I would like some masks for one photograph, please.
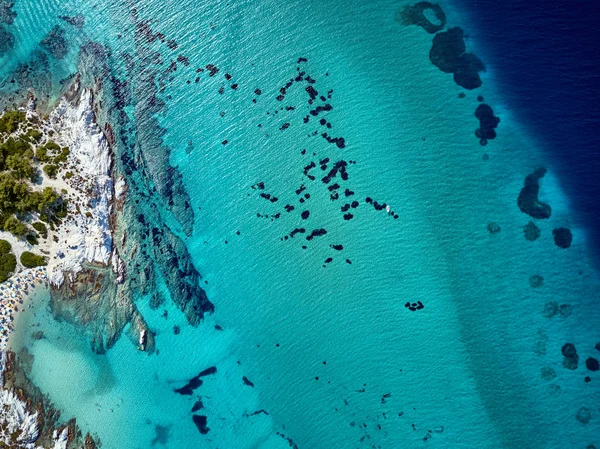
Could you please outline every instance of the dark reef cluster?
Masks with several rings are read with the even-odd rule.
[[[466,46],[464,42],[464,33],[462,29],[458,27],[453,27],[444,32],[440,32],[434,36],[429,56],[432,63],[442,71],[446,73],[452,73],[456,84],[469,90],[475,89],[481,86],[482,82],[479,73],[485,70],[484,64],[475,54],[466,52]]]
[[[540,180],[546,175],[546,168],[540,167],[526,177],[524,184],[518,196],[517,203],[520,210],[535,219],[550,219],[552,212],[550,205],[539,200]],[[556,246],[563,249],[567,249],[571,246],[573,238],[571,230],[565,227],[560,227],[553,230],[553,236]],[[525,238],[529,241],[536,241],[540,236],[542,232],[531,220],[524,228]]]
[[[14,39],[8,28],[12,25],[16,16],[16,13],[13,9],[14,5],[14,0],[0,0],[0,56],[2,56],[13,48],[14,44]]]
[[[362,203],[354,197],[356,193],[347,186],[350,176],[350,168],[356,164],[356,160],[348,160],[341,158],[338,151],[346,148],[346,141],[344,137],[334,137],[330,135],[333,126],[325,114],[333,110],[332,99],[333,89],[329,89],[325,95],[319,93],[317,79],[307,72],[308,58],[300,57],[297,61],[296,73],[278,89],[275,100],[282,103],[291,91],[298,86],[306,95],[306,115],[302,115],[302,107],[298,105],[287,105],[271,111],[267,111],[267,116],[275,116],[282,112],[288,114],[287,121],[278,129],[283,132],[291,126],[297,126],[300,120],[294,121],[293,114],[300,114],[303,126],[314,123],[317,128],[309,131],[308,136],[320,136],[335,147],[332,152],[328,152],[317,157],[317,153],[301,149],[298,161],[298,172],[302,174],[300,184],[287,194],[277,195],[269,191],[265,191],[268,182],[260,181],[251,186],[258,196],[272,204],[279,202],[280,198],[285,197],[287,201],[282,210],[277,210],[267,214],[257,213],[257,218],[266,218],[272,221],[285,218],[295,220],[295,226],[287,235],[280,237],[281,242],[295,239],[299,234],[304,237],[300,247],[306,251],[309,242],[329,234],[326,229],[319,227],[308,228],[308,223],[316,220],[307,205],[313,200],[311,195],[315,188],[325,192],[331,202],[344,202],[339,208],[341,218],[345,221],[351,221],[355,216],[354,212]],[[376,211],[386,210],[387,214],[395,219],[400,217],[385,203],[380,203],[367,196],[363,203],[372,205]],[[344,245],[333,241],[328,246],[336,252],[344,250]],[[325,267],[334,261],[334,256],[329,256],[323,262],[321,266]],[[262,94],[263,89],[254,89],[256,96]],[[346,258],[346,264],[352,264],[350,260]],[[312,119],[316,117],[320,117],[318,121]],[[308,163],[302,162],[309,158]],[[324,128],[329,131],[319,131]],[[338,210],[336,206],[331,210]]]
[[[476,137],[480,138],[480,144],[483,146],[487,145],[488,140],[496,139],[496,129],[500,121],[500,119],[494,115],[493,109],[488,104],[480,104],[475,112],[475,117],[479,120],[480,124],[479,128],[475,132]]]
[[[464,31],[459,27],[453,27],[443,31],[446,24],[446,16],[441,7],[437,4],[424,1],[416,3],[412,6],[407,6],[397,12],[395,20],[405,25],[416,25],[421,27],[430,34],[435,34],[429,54],[429,58],[432,64],[445,73],[452,73],[456,84],[468,90],[478,89],[483,83],[479,73],[485,71],[485,65],[475,54],[467,52]],[[486,104],[481,104],[475,111],[476,118],[480,121],[480,126],[474,133],[484,147],[488,142],[496,137],[496,129],[500,121],[494,114],[492,108]],[[466,93],[460,92],[458,98],[466,98]],[[478,101],[483,103],[483,97],[479,94]],[[488,161],[489,155],[485,154],[483,159]]]

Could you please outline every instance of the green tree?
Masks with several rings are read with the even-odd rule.
[[[44,257],[32,253],[27,251],[26,251],[21,254],[20,261],[23,266],[27,268],[34,268],[40,266],[45,266],[47,263]]]
[[[17,130],[19,124],[26,120],[26,115],[24,112],[16,111],[7,111],[0,118],[0,133],[11,133]]]
[[[8,169],[12,170],[18,179],[32,179],[35,173],[35,170],[31,162],[31,159],[26,157],[25,155],[11,155],[6,158],[5,165]]]
[[[28,233],[28,229],[26,225],[13,215],[11,215],[4,223],[4,230],[13,234],[16,236],[20,237],[24,236]]]
[[[56,179],[57,172],[59,167],[56,165],[52,164],[48,164],[43,167],[43,171],[52,179]]]

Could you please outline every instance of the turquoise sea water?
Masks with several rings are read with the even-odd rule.
[[[104,448],[273,448],[289,446],[276,432],[292,439],[300,448],[438,447],[443,448],[581,448],[600,443],[599,377],[582,366],[598,341],[597,277],[586,248],[585,230],[571,210],[542,148],[528,136],[526,122],[515,114],[494,85],[494,66],[484,77],[484,87],[459,99],[460,88],[428,61],[431,37],[418,27],[405,27],[393,19],[402,2],[199,2],[166,0],[135,2],[139,16],[151,20],[152,27],[178,42],[178,53],[188,56],[191,68],[175,71],[161,96],[169,107],[159,118],[172,153],[170,163],[180,169],[195,212],[194,232],[186,241],[216,312],[194,329],[170,303],[153,312],[144,296],[136,303],[156,335],[157,352],[147,356],[125,337],[104,356],[93,355],[86,340],[68,324],[55,322],[46,309],[43,293],[36,300],[35,314],[21,328],[21,342],[34,356],[31,377],[62,411],[101,439]],[[44,3],[47,15],[83,13],[87,24],[73,36],[96,39],[119,51],[132,51],[132,28],[126,3]],[[313,77],[320,94],[331,91],[332,110],[323,116],[332,124],[331,136],[346,138],[344,150],[311,134],[320,116],[302,123],[309,110],[304,89],[291,87],[282,103],[275,98],[299,66]],[[539,197],[553,206],[552,219],[538,223],[542,233],[536,242],[525,241],[522,228],[530,219],[518,209],[516,200],[525,177],[541,164],[548,168]],[[348,166],[348,184],[360,203],[350,221],[343,220],[340,208],[347,199],[331,200],[317,162],[325,158],[357,161]],[[473,135],[478,94],[483,95],[502,119],[497,138],[484,148]],[[210,365],[218,368],[190,398],[173,392]],[[192,422],[190,409],[201,395],[210,431],[202,436]],[[575,235],[572,247],[564,251],[553,244],[552,228],[569,225]],[[578,347],[580,368],[574,371],[563,368],[561,348],[567,341]],[[449,23],[469,30],[469,18],[457,5],[443,3]],[[328,234],[308,242],[303,234],[287,240],[280,239],[299,226],[327,229]],[[18,3],[16,28],[32,21],[37,9],[25,1]],[[547,318],[542,312],[549,301],[570,305],[570,316]],[[27,58],[29,50],[47,31],[23,39],[14,58]],[[194,68],[211,63],[221,70],[195,84]],[[398,220],[364,202],[366,196],[390,205]],[[260,182],[280,200],[271,204],[250,187]],[[317,180],[311,184],[303,174],[303,167],[315,159]],[[575,419],[580,407],[589,407],[593,418],[586,425]],[[311,197],[301,204],[295,191],[304,182]],[[404,307],[406,302],[422,301],[424,308],[413,312]],[[40,341],[28,337],[39,325],[46,335]],[[543,286],[532,289],[529,278],[543,275]],[[59,65],[67,72],[75,62],[71,55]],[[502,231],[491,235],[486,226],[494,221]],[[553,379],[542,378],[542,368],[555,370]],[[477,53],[477,35],[467,43]],[[281,219],[256,217],[281,212]],[[300,217],[301,210],[311,210],[307,221]],[[286,214],[284,204],[297,208]],[[331,244],[344,244],[340,253]],[[244,385],[243,375],[255,385]]]

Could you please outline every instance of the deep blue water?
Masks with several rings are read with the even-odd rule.
[[[501,92],[504,99],[515,111],[520,121],[536,135],[536,139],[555,160],[559,176],[577,214],[585,221],[596,257],[600,257],[600,148],[598,142],[598,131],[600,122],[600,29],[597,25],[600,14],[600,3],[593,1],[542,0],[513,0],[502,2],[495,0],[462,0],[472,17],[471,25],[476,28],[478,46],[485,47],[484,61],[492,66],[496,80],[502,84]]]

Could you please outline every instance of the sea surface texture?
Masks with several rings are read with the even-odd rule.
[[[138,185],[140,221],[152,215],[183,241],[214,310],[192,325],[172,299],[172,279],[157,274],[156,290],[137,293],[136,304],[155,338],[155,351],[144,353],[125,334],[106,352],[93,351],[88,333],[64,320],[56,319],[48,291],[39,291],[22,318],[13,350],[30,358],[30,377],[63,414],[100,439],[103,449],[265,449],[452,448],[589,449],[600,446],[600,323],[598,263],[598,69],[598,40],[578,41],[592,62],[569,66],[568,41],[594,13],[581,8],[581,24],[567,11],[546,13],[544,8],[524,12],[529,2],[447,1],[421,8],[403,0],[355,1],[72,0],[15,0],[13,23],[0,25],[12,35],[13,45],[0,59],[2,91],[47,83],[50,101],[77,70],[85,74],[90,55],[102,53],[105,84],[122,122],[120,164],[127,168],[128,182]],[[557,92],[563,79],[568,93]],[[41,328],[45,338],[31,338]]]

